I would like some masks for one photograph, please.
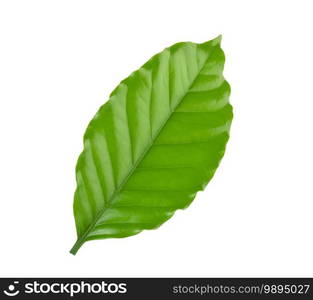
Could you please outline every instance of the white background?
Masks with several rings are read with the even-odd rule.
[[[313,276],[313,197],[312,179],[313,167],[312,118],[313,114],[312,79],[313,62],[312,1],[184,1],[180,0],[152,1],[65,1],[8,1],[0,1],[0,234],[0,276],[270,276]],[[230,140],[224,160],[205,192],[201,193],[187,210],[177,212],[173,218],[157,230],[144,232],[134,237],[87,242],[75,257],[68,253],[76,237],[72,208],[73,193],[75,188],[74,166],[82,147],[82,136],[89,121],[117,84],[163,48],[180,41],[202,42],[213,38],[223,33],[223,46],[226,56],[225,76],[232,86],[231,100],[235,115]]]

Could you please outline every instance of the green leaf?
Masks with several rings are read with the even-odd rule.
[[[228,101],[231,88],[222,75],[225,57],[220,45],[221,37],[211,41],[201,44],[186,42],[175,44],[153,57],[138,70],[122,81],[112,93],[109,100],[99,110],[88,126],[84,136],[84,149],[78,160],[76,170],[77,187],[74,199],[74,212],[78,238],[70,253],[75,254],[85,241],[109,238],[120,238],[134,235],[145,229],[155,229],[172,216],[176,210],[186,208],[192,201],[198,191],[203,190],[212,177],[224,153],[232,118],[232,108]]]

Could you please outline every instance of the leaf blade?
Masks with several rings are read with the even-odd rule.
[[[102,106],[88,126],[84,138],[84,149],[78,161],[76,170],[77,178],[77,187],[74,200],[74,210],[78,239],[71,251],[74,255],[85,241],[93,239],[130,236],[138,233],[142,230],[156,228],[172,216],[176,209],[187,207],[194,198],[197,191],[202,190],[212,177],[224,153],[232,117],[232,108],[228,102],[230,87],[223,77],[224,54],[220,47],[220,37],[202,44],[187,43],[178,43],[151,58],[147,63],[124,80],[112,93],[108,102]]]

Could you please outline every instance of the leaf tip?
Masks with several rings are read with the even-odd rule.
[[[208,48],[212,47],[219,46],[221,45],[222,37],[221,33],[220,35],[219,35],[215,38],[211,40],[205,42],[201,44],[200,45],[199,43],[200,47]]]
[[[222,34],[219,35],[211,41],[214,43],[212,44],[216,45],[220,45],[222,40]]]

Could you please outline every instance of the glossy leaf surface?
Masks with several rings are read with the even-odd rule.
[[[223,78],[224,54],[220,46],[220,37],[202,44],[187,42],[175,44],[153,57],[138,70],[122,81],[112,93],[109,100],[99,110],[88,126],[84,138],[84,149],[78,160],[76,170],[77,187],[74,199],[74,212],[78,238],[70,253],[75,254],[83,243],[88,240],[125,237],[134,235],[145,229],[157,228],[174,214],[175,210],[185,208],[191,203],[198,191],[203,190],[212,177],[224,153],[232,118],[232,108],[228,101],[231,86]]]

